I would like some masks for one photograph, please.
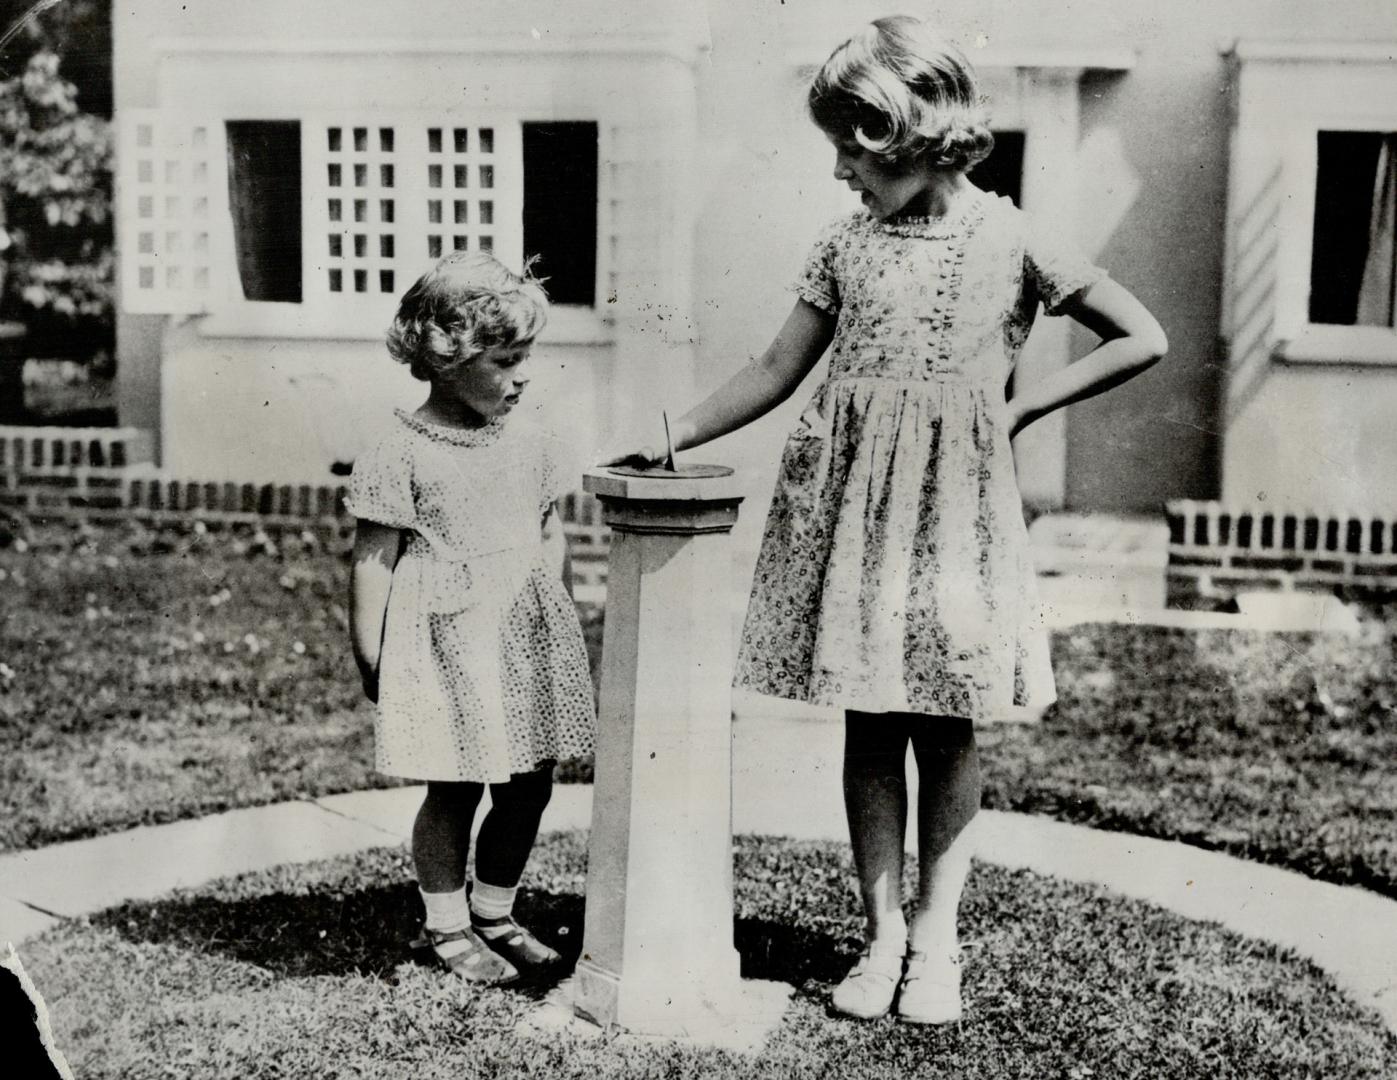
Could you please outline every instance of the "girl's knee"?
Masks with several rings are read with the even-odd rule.
[[[867,713],[851,710],[845,714],[844,766],[846,772],[903,772],[909,736],[908,728],[904,718],[896,714]]]
[[[483,796],[484,784],[474,782],[454,781],[428,781],[424,805],[430,804],[445,809],[459,810],[476,806]]]
[[[925,753],[941,756],[962,754],[975,748],[974,722],[962,717],[943,716],[923,718],[923,723],[912,732],[911,739],[914,752],[920,759]]]
[[[551,800],[553,785],[553,763],[549,762],[532,772],[514,774],[507,783],[491,785],[492,804],[516,812],[532,812],[541,814]]]

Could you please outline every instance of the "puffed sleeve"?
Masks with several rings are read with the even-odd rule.
[[[346,504],[347,509],[356,517],[399,529],[415,528],[415,517],[411,488],[411,463],[401,441],[389,438],[362,453],[354,461]]]
[[[1041,225],[1028,218],[1024,263],[1025,281],[1042,302],[1045,310],[1050,315],[1058,314],[1062,304],[1072,296],[1106,277],[1106,271],[1095,265],[1069,244],[1064,243]]]
[[[545,432],[540,439],[540,482],[539,505],[541,514],[546,514],[556,501],[563,496],[580,488],[581,464],[586,458],[561,438]]]
[[[798,296],[826,313],[835,314],[839,311],[841,304],[836,268],[836,261],[845,225],[845,221],[838,221],[825,228],[812,247],[800,272],[792,286]]]

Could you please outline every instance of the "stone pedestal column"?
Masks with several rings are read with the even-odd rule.
[[[644,1034],[697,1036],[740,1015],[745,1005],[733,940],[731,766],[731,621],[727,605],[732,566],[728,540],[741,499],[735,477],[681,478],[655,470],[640,476],[622,476],[600,469],[584,476],[584,489],[597,495],[613,532],[607,590],[599,739],[597,748],[583,952],[574,979],[574,1008],[593,1022]]]

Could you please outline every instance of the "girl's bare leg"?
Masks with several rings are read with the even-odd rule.
[[[881,951],[895,949],[900,954],[907,938],[907,926],[902,906],[902,878],[908,805],[906,754],[909,735],[904,718],[890,714],[872,714],[853,711],[846,712],[846,736],[843,769],[843,787],[852,848],[868,925],[867,942]]]
[[[427,785],[427,794],[414,822],[411,845],[419,886],[426,893],[444,893],[464,889],[470,836],[474,816],[485,787],[480,783],[430,781]]]
[[[925,952],[955,950],[957,940],[956,921],[959,902],[970,866],[971,844],[966,828],[980,808],[982,781],[972,722],[961,718],[924,718],[911,739],[919,773],[918,824],[919,894],[910,932],[911,948]]]

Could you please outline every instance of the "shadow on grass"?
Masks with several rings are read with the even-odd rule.
[[[92,916],[93,926],[110,929],[133,943],[165,945],[228,957],[289,978],[359,975],[391,980],[398,965],[418,958],[407,945],[419,931],[421,902],[416,887],[410,882],[349,892],[275,893],[233,900],[203,895],[124,904]],[[843,976],[853,956],[831,937],[802,928],[754,918],[738,918],[734,936],[744,978],[778,981],[800,987],[808,981],[834,982]],[[518,920],[564,957],[564,971],[572,971],[582,950],[585,905],[582,896],[521,889],[515,909]]]

